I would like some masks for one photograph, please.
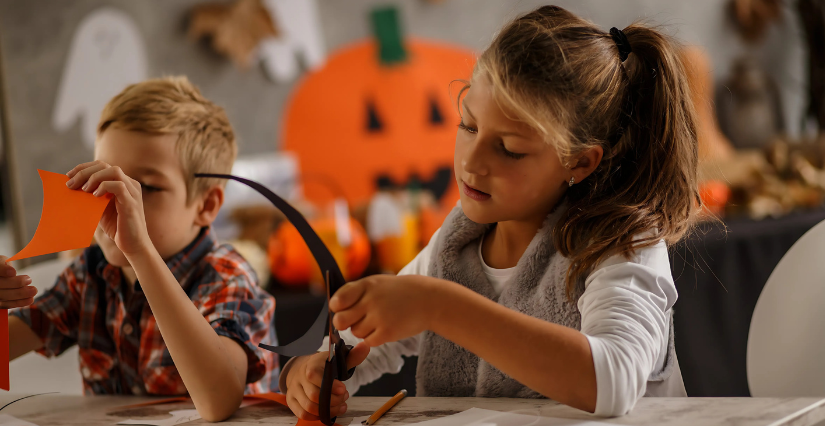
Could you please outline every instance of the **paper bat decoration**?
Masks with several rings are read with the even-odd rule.
[[[16,260],[68,250],[88,247],[92,242],[95,230],[112,196],[96,197],[89,193],[70,189],[65,185],[69,178],[64,174],[54,173],[38,169],[42,184],[44,196],[43,207],[39,224],[31,241],[8,261]],[[10,361],[9,356],[8,312],[5,308],[0,313],[0,388],[10,390],[8,365]]]
[[[300,233],[320,267],[322,271],[329,271],[330,275],[329,285],[331,295],[346,282],[334,258],[328,249],[303,216],[291,205],[264,186],[251,180],[231,175],[217,174],[196,174],[195,177],[204,177],[230,179],[240,182],[259,192],[281,211]],[[317,352],[323,341],[324,331],[328,313],[328,305],[325,303],[320,313],[308,331],[301,337],[287,345],[281,346],[271,346],[260,343],[259,347],[286,356],[299,356],[312,354]]]

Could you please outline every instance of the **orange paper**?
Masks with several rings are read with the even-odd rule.
[[[42,182],[44,195],[43,208],[39,224],[31,241],[8,261],[21,259],[68,250],[88,247],[92,242],[95,230],[112,195],[98,197],[80,190],[72,190],[67,187],[68,175],[38,170]]]

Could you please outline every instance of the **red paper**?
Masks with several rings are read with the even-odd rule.
[[[9,365],[10,360],[9,349],[8,317],[8,309],[0,309],[0,365],[6,366],[4,368],[0,368],[0,388],[8,391],[10,390]]]
[[[93,194],[78,190],[72,190],[67,187],[68,175],[38,170],[43,185],[44,199],[40,221],[33,237],[26,247],[9,259],[9,261],[68,250],[88,247],[92,242],[95,230],[111,197],[108,193],[105,197],[95,197]]]

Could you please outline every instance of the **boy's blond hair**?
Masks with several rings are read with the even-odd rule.
[[[135,131],[177,135],[176,145],[187,186],[187,202],[191,202],[196,196],[212,186],[225,184],[225,180],[196,178],[194,174],[199,172],[220,173],[230,173],[237,154],[237,148],[234,133],[224,110],[204,97],[197,88],[184,75],[147,80],[127,87],[108,102],[102,112],[97,131],[99,136],[109,127]]]

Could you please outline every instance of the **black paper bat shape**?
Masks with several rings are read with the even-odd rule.
[[[343,275],[333,256],[303,216],[291,205],[264,186],[251,180],[231,175],[219,174],[195,174],[196,177],[230,179],[243,183],[260,193],[279,209],[296,228],[306,243],[327,281],[327,300],[321,312],[310,328],[303,336],[284,346],[273,346],[258,344],[261,348],[287,356],[299,356],[317,353],[323,339],[325,322],[332,317],[329,308],[329,299],[345,282]],[[340,337],[337,331],[329,320],[330,351],[325,366],[319,401],[319,417],[325,425],[332,426],[336,419],[330,415],[330,403],[333,380],[347,380],[353,375],[354,368],[347,370],[347,359],[350,348]]]

